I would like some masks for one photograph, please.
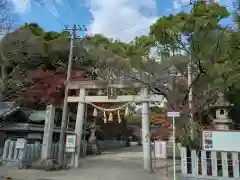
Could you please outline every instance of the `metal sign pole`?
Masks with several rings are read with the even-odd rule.
[[[176,180],[176,149],[175,134],[175,116],[173,116],[172,119],[173,123],[172,121],[173,125],[173,166],[174,178],[172,179]]]
[[[180,117],[180,112],[169,112],[167,113],[168,117],[172,117],[172,129],[173,127],[172,131],[173,135],[172,134],[173,138],[173,167],[174,175],[173,173],[174,177],[173,180],[176,180],[176,143],[175,138],[176,140],[175,133],[175,117]]]

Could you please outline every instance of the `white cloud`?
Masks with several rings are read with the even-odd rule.
[[[15,11],[19,13],[23,13],[27,11],[28,9],[29,7],[30,9],[30,3],[26,0],[11,0],[14,6]]]
[[[55,0],[56,4],[55,5],[54,1],[52,0],[43,0],[38,2],[33,0],[32,1],[32,3],[34,3],[40,6],[42,6],[54,16],[57,17],[59,17],[59,12],[57,10],[56,3],[57,4],[59,4],[63,3],[63,0]],[[13,4],[15,11],[15,12],[20,13],[24,13],[28,11],[29,9],[30,11],[31,5],[31,1],[29,0],[11,0]]]
[[[173,0],[173,8],[176,9],[181,8],[182,4],[183,6],[189,4],[190,0]],[[215,2],[218,2],[224,5],[231,5],[232,1],[230,0],[215,0]]]
[[[105,36],[124,41],[129,41],[134,39],[134,37],[148,33],[149,29],[148,27],[157,19],[156,14],[156,4],[154,0],[87,0],[88,5],[93,18],[92,22],[89,26],[89,34],[104,34]]]

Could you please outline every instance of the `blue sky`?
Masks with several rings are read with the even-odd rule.
[[[31,22],[35,22],[48,31],[52,30],[59,31],[66,25],[72,26],[73,24],[86,25],[89,34],[101,33],[109,37],[120,39],[124,41],[129,41],[138,35],[147,34],[149,25],[151,24],[160,16],[178,12],[176,9],[181,8],[181,3],[184,5],[189,4],[189,0],[45,0],[43,5],[36,3],[26,3],[31,1],[29,0],[10,0],[14,3],[15,10],[18,15],[20,23]],[[218,0],[222,4],[229,7],[230,11],[232,8],[232,0]],[[224,21],[224,24],[231,24],[231,19]],[[187,11],[189,7],[183,9]]]

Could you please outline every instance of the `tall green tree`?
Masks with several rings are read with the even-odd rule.
[[[5,35],[0,43],[0,61],[1,73],[0,80],[1,84],[0,88],[1,100],[11,100],[10,97],[14,99],[21,94],[24,89],[24,84],[29,80],[28,76],[29,72],[34,71],[38,69],[42,69],[55,70],[59,68],[66,68],[68,60],[69,48],[69,33],[64,31],[62,32],[45,32],[38,24],[33,23],[29,24],[26,24],[14,31]],[[74,70],[81,70],[86,69],[88,70],[91,63],[87,57],[83,57],[83,51],[87,51],[82,48],[82,40],[78,40],[76,43],[75,54],[76,59],[74,62]],[[12,95],[13,92],[16,96]]]
[[[187,85],[187,66],[190,55],[192,60],[193,81],[192,86],[194,94],[194,110],[196,114],[200,114],[196,118],[202,119],[202,115],[203,110],[208,114],[204,109],[209,109],[208,106],[215,102],[219,90],[226,93],[230,87],[235,85],[238,81],[238,57],[237,52],[238,42],[237,33],[235,33],[228,27],[223,26],[220,22],[224,19],[229,17],[230,15],[226,8],[217,3],[206,3],[198,1],[194,6],[189,13],[180,13],[159,18],[150,28],[150,35],[137,38],[129,44],[121,44],[116,41],[110,40],[105,38],[105,44],[102,52],[108,52],[110,57],[105,58],[107,53],[98,53],[98,65],[95,69],[101,69],[97,73],[102,75],[103,69],[108,69],[107,73],[103,76],[109,77],[111,73],[116,77],[135,80],[148,86],[152,92],[163,95],[168,99],[169,104],[176,105],[180,107],[183,114],[182,120],[188,120],[188,116],[189,110],[187,104],[189,89]],[[157,61],[148,57],[148,45],[157,47],[159,54],[164,56],[161,61]],[[174,65],[183,76],[175,79],[169,76],[169,68]],[[113,49],[118,44],[118,53],[115,53]],[[173,90],[173,81],[179,84]],[[190,138],[188,138],[188,143],[196,144],[194,142],[190,142]],[[102,60],[104,65],[100,68]],[[167,81],[168,87],[164,86]],[[146,43],[144,43],[144,39],[147,39]],[[185,126],[188,127],[187,123]]]
[[[174,15],[165,16],[158,19],[150,28],[150,34],[147,36],[138,37],[128,45],[120,42],[105,38],[103,50],[111,54],[108,60],[107,66],[113,73],[117,77],[133,79],[149,86],[153,92],[164,95],[168,99],[170,104],[174,104],[179,97],[173,96],[171,84],[172,84],[172,77],[169,76],[169,70],[171,66],[175,66],[186,79],[187,71],[188,56],[191,56],[194,81],[193,82],[196,104],[206,104],[201,101],[209,98],[203,98],[207,93],[211,98],[218,88],[223,88],[225,82],[224,75],[227,69],[224,69],[228,59],[225,54],[228,54],[229,35],[232,31],[227,27],[221,26],[220,21],[229,17],[230,14],[226,8],[216,3],[207,3],[198,1],[194,6],[189,13],[181,13]],[[165,52],[164,59],[167,61],[159,61],[148,57],[150,47],[156,46],[161,55]],[[182,90],[182,106],[187,104],[188,89],[185,85],[185,90]],[[96,53],[99,59],[105,60],[106,53],[100,54]],[[168,88],[164,87],[164,82],[170,84]],[[106,69],[106,63],[104,65],[100,71],[102,74],[102,69]],[[109,77],[110,72],[106,73]],[[201,109],[202,105],[197,108]],[[100,45],[98,43],[98,51]],[[100,41],[103,41],[103,36]],[[99,69],[99,65],[96,67]]]
[[[240,76],[239,70],[240,58],[240,53],[239,49],[240,43],[240,31],[239,26],[240,20],[240,16],[239,12],[240,8],[240,1],[238,0],[237,0],[235,10],[233,14],[234,19],[235,27],[234,31],[231,31],[228,36],[229,36],[228,53],[226,53],[225,59],[228,59],[227,60],[224,65],[224,70],[225,70],[223,75],[226,80],[228,89],[226,95],[229,101],[234,105],[231,110],[230,113],[230,117],[234,120],[235,124],[235,127],[240,128],[239,114],[240,106],[240,88],[239,84]]]

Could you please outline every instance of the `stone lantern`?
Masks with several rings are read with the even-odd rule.
[[[213,121],[214,126],[216,130],[229,130],[229,126],[232,122],[232,120],[228,118],[229,109],[231,106],[231,104],[224,98],[224,94],[221,92],[219,92],[217,101],[213,104],[211,108],[215,109],[216,117]]]

